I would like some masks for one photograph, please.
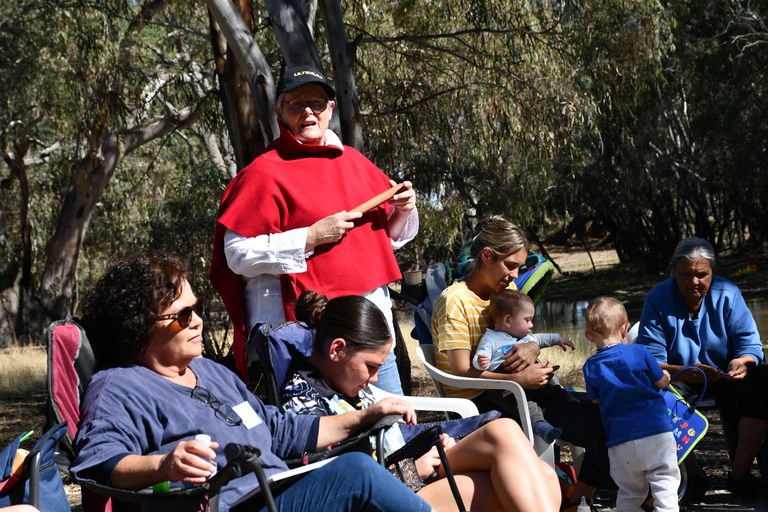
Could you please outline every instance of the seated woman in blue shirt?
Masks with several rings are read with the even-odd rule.
[[[670,262],[671,278],[655,286],[646,296],[636,342],[647,346],[663,368],[673,375],[685,366],[694,365],[706,375],[708,394],[714,397],[723,415],[737,418],[738,441],[731,454],[732,470],[728,478],[727,488],[734,493],[761,497],[766,491],[759,479],[750,473],[751,466],[768,433],[768,367],[763,364],[763,349],[755,321],[737,286],[723,277],[714,275],[715,257],[711,244],[700,238],[692,237],[681,241],[677,246]],[[686,396],[695,396],[701,388],[702,376],[698,371],[689,370],[681,374],[673,385]]]
[[[377,389],[369,385],[377,382],[378,369],[386,360],[392,342],[384,315],[372,302],[362,296],[342,296],[328,300],[324,296],[308,290],[300,296],[296,308],[296,317],[315,329],[313,352],[307,361],[294,363],[294,378],[286,384],[282,396],[285,409],[301,414],[319,415],[323,417],[342,417],[375,406]],[[443,445],[463,500],[470,510],[490,510],[526,512],[557,511],[560,505],[560,488],[553,469],[539,459],[517,423],[506,417],[489,422],[457,442],[444,434]],[[455,510],[455,504],[435,447],[430,452],[400,469],[409,485],[436,510]]]
[[[215,459],[220,468],[227,462],[219,447],[230,443],[249,444],[261,450],[260,461],[267,476],[287,470],[283,459],[339,442],[369,427],[386,414],[405,415],[408,421],[416,421],[407,403],[393,398],[377,403],[373,408],[347,415],[321,418],[280,412],[277,408],[263,404],[226,368],[202,356],[203,321],[195,311],[198,302],[187,279],[187,263],[177,256],[149,254],[112,265],[86,298],[83,322],[102,370],[92,377],[83,400],[81,425],[74,444],[77,455],[72,471],[77,478],[125,489],[141,489],[163,481],[201,484],[212,474],[213,468],[205,459]],[[277,493],[274,501],[281,512],[304,511],[372,510],[376,511],[431,510],[430,506],[367,455],[348,452]],[[220,510],[228,510],[259,486],[253,473],[230,481],[222,490],[219,500]],[[194,438],[199,434],[209,434],[213,441],[208,447]],[[250,512],[265,509],[251,501],[242,505]]]

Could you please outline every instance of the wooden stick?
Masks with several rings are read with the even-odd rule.
[[[400,191],[404,190],[405,186],[401,183],[396,185],[376,196],[363,203],[351,210],[353,212],[358,212],[365,213],[389,200]]]

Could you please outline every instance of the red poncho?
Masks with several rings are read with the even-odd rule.
[[[242,276],[233,273],[227,265],[223,249],[224,235],[227,229],[246,237],[283,232],[309,226],[321,219],[341,211],[348,211],[390,187],[389,179],[377,167],[354,148],[347,147],[343,150],[332,146],[301,145],[288,131],[282,130],[281,136],[261,155],[235,177],[224,192],[217,216],[210,273],[211,282],[223,300],[234,327],[234,352],[237,369],[245,376],[246,315],[244,309],[244,285]],[[402,277],[393,253],[388,228],[389,204],[385,204],[371,211],[355,222],[356,227],[338,242],[317,246],[307,263],[307,272],[280,275],[286,320],[296,319],[293,310],[298,297],[304,290],[314,290],[331,298],[344,295],[365,293]]]

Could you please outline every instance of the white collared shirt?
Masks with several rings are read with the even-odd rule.
[[[224,251],[228,266],[234,273],[243,276],[245,301],[246,333],[257,323],[268,323],[277,324],[285,321],[280,280],[280,274],[300,273],[307,271],[307,259],[313,255],[314,250],[305,250],[309,227],[290,230],[282,233],[265,234],[248,238],[228,229],[224,238]],[[392,249],[397,250],[416,237],[419,227],[418,209],[414,208],[410,212],[400,236],[391,240]],[[391,303],[387,286],[383,285],[362,295],[376,304],[384,313],[390,325],[390,331],[393,332],[391,317]],[[337,135],[330,130],[326,131],[326,145],[340,147],[343,151],[343,146]],[[393,208],[390,217],[395,212]]]

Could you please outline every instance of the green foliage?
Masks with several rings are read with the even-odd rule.
[[[626,36],[640,51],[638,60],[630,61],[610,56],[622,54],[623,46],[614,48],[602,37],[598,44],[587,45],[579,56],[588,74],[589,94],[601,100],[595,122],[600,132],[583,134],[576,144],[587,157],[560,170],[574,178],[576,200],[595,213],[599,223],[610,232],[622,261],[643,260],[656,269],[664,266],[676,243],[683,237],[695,234],[709,239],[720,249],[751,245],[757,248],[766,241],[765,228],[757,219],[765,214],[766,185],[763,155],[766,149],[765,109],[760,107],[765,97],[765,54],[756,50],[766,42],[765,11],[750,10],[748,2],[669,2],[665,9],[642,19],[633,14],[633,26],[642,28],[643,39]],[[650,51],[657,55],[656,61],[643,58]],[[669,49],[663,52],[654,52],[658,47]]]
[[[555,226],[594,219],[587,227],[594,234],[608,234],[624,262],[639,260],[661,268],[679,238],[695,233],[711,239],[721,248],[764,244],[766,231],[756,219],[766,215],[765,132],[765,72],[766,8],[744,1],[718,2],[663,2],[646,0],[577,2],[407,1],[349,5],[346,18],[352,36],[359,36],[357,83],[365,117],[368,151],[382,167],[414,181],[422,199],[422,212],[433,207],[435,216],[424,215],[422,232],[444,232],[443,248],[455,247],[477,218],[501,213],[542,238]],[[464,206],[464,218],[449,234],[443,229],[445,200],[458,201]],[[445,249],[434,249],[430,241],[418,247],[425,260],[444,259]]]
[[[210,83],[208,24],[205,7],[201,4],[153,2],[145,3],[98,1],[6,3],[0,32],[1,86],[0,131],[11,153],[28,139],[33,141],[27,156],[34,157],[45,147],[59,145],[44,162],[31,163],[27,168],[30,192],[29,206],[32,237],[33,275],[37,281],[46,264],[45,247],[62,215],[62,198],[75,179],[91,179],[85,169],[100,159],[99,146],[104,134],[129,134],[146,124],[204,100],[214,84]],[[195,277],[205,275],[200,257],[209,258],[212,218],[224,184],[221,169],[214,167],[198,136],[176,132],[132,152],[122,147],[119,166],[99,200],[79,252],[72,253],[79,263],[79,289],[86,289],[105,267],[116,259],[150,248],[171,249],[191,257]],[[10,261],[20,261],[19,182],[2,167],[0,197],[3,223],[11,242],[2,246]],[[198,134],[205,130],[215,135],[222,131],[223,121],[217,102],[211,100],[197,124]],[[174,231],[174,241],[162,235]]]
[[[463,203],[467,219],[442,246],[448,246],[465,236],[475,219],[500,213],[537,233],[544,228],[552,215],[562,216],[562,205],[572,192],[567,184],[558,181],[554,172],[557,162],[579,154],[572,141],[581,132],[594,130],[593,117],[599,106],[595,98],[585,95],[573,62],[573,45],[584,37],[578,30],[586,30],[583,11],[566,3],[567,11],[555,9],[547,2],[528,3],[490,2],[399,2],[392,10],[383,7],[376,18],[369,10],[364,21],[367,27],[376,27],[375,33],[366,32],[355,20],[347,20],[365,36],[358,54],[360,73],[358,85],[366,117],[367,146],[379,164],[413,180],[425,198],[423,209],[435,208],[437,222],[443,220],[439,213],[450,206],[441,202],[443,198]],[[432,232],[440,227],[427,221],[422,232]],[[443,257],[428,248],[427,260]]]
[[[347,33],[355,42],[355,70],[367,155],[393,178],[412,180],[419,194],[421,234],[397,255],[404,268],[450,259],[479,218],[501,213],[543,239],[557,227],[589,221],[583,228],[610,238],[624,262],[641,260],[660,267],[680,237],[695,233],[713,240],[720,249],[759,246],[768,242],[764,219],[768,217],[766,92],[768,6],[746,0],[616,1],[387,0],[343,3]],[[62,198],[75,179],[87,179],[88,162],[101,156],[92,142],[107,134],[131,135],[134,128],[203,101],[204,109],[192,129],[176,131],[130,152],[124,149],[86,231],[79,257],[79,289],[85,289],[113,259],[149,248],[176,251],[190,256],[194,286],[209,308],[217,333],[227,329],[207,282],[213,217],[227,177],[203,144],[203,136],[224,144],[224,115],[216,100],[207,13],[203,2],[147,2],[92,0],[5,2],[0,26],[0,131],[5,155],[36,157],[45,147],[56,150],[27,165],[33,278],[45,269],[45,247],[61,218]],[[4,262],[21,260],[21,178],[7,166],[0,168],[0,253]],[[264,5],[254,4],[255,41],[277,69],[279,59]],[[2,283],[13,282],[12,266],[0,268]],[[321,53],[325,43],[321,19],[315,28]],[[219,352],[220,340],[210,340],[210,351]]]

